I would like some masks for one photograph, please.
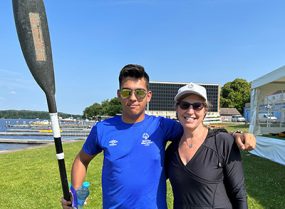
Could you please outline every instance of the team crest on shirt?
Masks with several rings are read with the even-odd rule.
[[[118,142],[117,140],[113,139],[109,141],[109,146],[117,146]]]
[[[142,138],[143,138],[141,142],[142,145],[147,146],[148,146],[153,143],[150,139],[149,141],[149,137],[148,133],[143,133]]]

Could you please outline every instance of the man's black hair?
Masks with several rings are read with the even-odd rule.
[[[149,77],[147,73],[145,71],[143,66],[136,64],[129,64],[125,66],[124,66],[121,71],[119,77],[119,84],[121,88],[122,81],[127,77],[130,77],[138,79],[144,78],[146,80],[147,88],[148,90],[149,86]]]

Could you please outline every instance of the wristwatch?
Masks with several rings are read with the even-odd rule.
[[[243,131],[239,130],[235,131],[231,134],[234,136],[235,136],[236,133],[243,134]]]

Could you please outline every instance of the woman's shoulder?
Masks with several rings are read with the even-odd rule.
[[[228,142],[230,142],[234,140],[233,136],[224,129],[209,129],[208,132],[208,137],[212,137],[217,139],[221,141]]]
[[[209,129],[208,136],[207,135],[208,140],[207,141],[210,146],[215,149],[224,150],[230,150],[234,143],[234,138],[230,133],[222,131],[220,131]]]
[[[214,150],[217,152],[218,156],[220,156],[224,163],[225,163],[231,154],[232,153],[238,153],[239,151],[235,142],[234,138],[230,133],[224,132],[212,132],[207,135],[210,136],[207,141],[209,146]]]

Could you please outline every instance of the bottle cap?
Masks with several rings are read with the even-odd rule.
[[[82,186],[84,187],[89,188],[90,184],[88,181],[84,181],[86,182],[83,182]]]

